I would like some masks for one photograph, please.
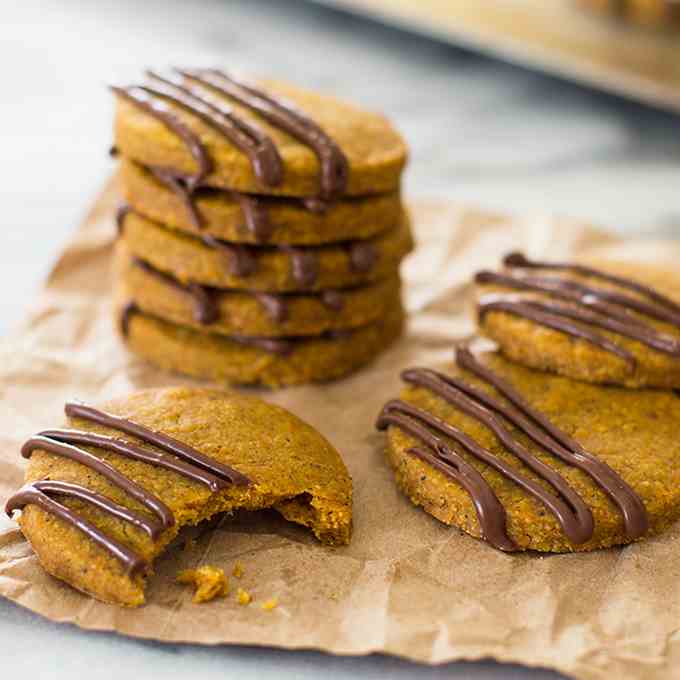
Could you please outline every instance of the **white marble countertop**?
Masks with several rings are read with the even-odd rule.
[[[388,113],[408,138],[413,151],[407,181],[407,193],[445,196],[501,210],[568,215],[591,220],[626,233],[680,235],[680,118],[508,65],[292,0],[192,0],[98,0],[5,0],[0,3],[0,71],[2,75],[0,142],[3,157],[0,295],[0,335],[17,325],[56,252],[86,211],[92,197],[112,169],[106,153],[110,142],[111,102],[105,83],[131,78],[144,66],[186,63],[235,65],[331,91]],[[154,677],[248,678],[377,677],[404,678],[557,678],[557,674],[492,664],[455,664],[433,669],[383,657],[336,658],[310,652],[163,645],[92,633],[47,622],[0,600],[0,645],[4,678],[18,672],[38,678],[133,676],[138,680]]]

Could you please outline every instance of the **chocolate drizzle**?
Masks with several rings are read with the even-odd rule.
[[[120,313],[119,327],[121,335],[125,338],[129,337],[130,323],[132,316],[139,311],[138,307],[134,301],[130,301],[125,304]]]
[[[281,183],[283,176],[282,164],[278,151],[270,137],[254,123],[246,121],[234,114],[232,108],[222,99],[211,95],[205,88],[189,82],[179,74],[158,74],[152,71],[147,71],[147,75],[154,83],[153,87],[141,86],[147,93],[170,101],[194,115],[225,137],[249,157],[256,177],[266,186],[275,187]]]
[[[318,158],[321,168],[321,198],[328,199],[343,194],[346,188],[349,172],[347,159],[335,141],[325,133],[323,129],[291,103],[267,93],[250,83],[216,69],[206,70],[180,70],[179,73],[189,80],[196,82],[234,100],[258,114],[271,124],[285,131],[302,143],[310,147]]]
[[[344,194],[349,179],[349,164],[338,144],[317,124],[291,103],[269,94],[252,84],[215,69],[199,70],[174,69],[171,73],[146,72],[151,83],[129,87],[111,87],[114,93],[163,123],[185,143],[198,166],[197,172],[187,178],[166,169],[156,176],[182,198],[195,228],[201,228],[202,222],[194,201],[194,193],[214,168],[200,137],[184,124],[172,107],[177,107],[200,119],[232,143],[248,157],[256,177],[265,187],[278,187],[283,180],[283,164],[277,148],[272,139],[254,122],[245,120],[236,114],[224,97],[246,107],[313,150],[320,163],[320,196],[301,199],[307,210],[323,213],[327,210],[329,200]],[[272,230],[263,207],[254,197],[236,192],[229,192],[241,207],[248,227],[259,243],[271,237]]]
[[[312,249],[306,249],[294,247],[286,245],[280,245],[280,249],[289,254],[291,262],[291,274],[295,282],[302,288],[306,288],[312,286],[318,278],[319,270],[319,259],[317,253]]]
[[[80,447],[89,446],[114,453],[122,457],[170,470],[188,479],[206,485],[213,493],[232,485],[246,485],[251,482],[239,472],[171,437],[119,416],[107,413],[81,403],[69,402],[65,408],[66,415],[114,429],[133,436],[162,450],[146,449],[129,441],[97,433],[72,429],[60,429],[46,430],[29,439],[22,447],[22,457],[29,458],[36,449],[68,458],[95,471],[136,501],[153,515],[153,519],[120,505],[102,495],[72,483],[49,480],[39,480],[25,486],[9,499],[5,509],[8,515],[30,504],[36,505],[80,530],[122,562],[129,574],[146,568],[147,564],[139,555],[105,533],[71,509],[54,499],[52,495],[71,497],[95,506],[104,512],[137,527],[155,541],[163,531],[176,524],[172,511],[159,498],[119,471],[113,465]]]
[[[254,295],[273,320],[279,324],[287,320],[289,316],[289,310],[287,298],[281,294],[261,292],[255,292]]]
[[[324,289],[320,294],[320,298],[323,305],[332,310],[338,312],[342,310],[344,306],[344,299],[342,294],[338,291],[330,289]]]
[[[185,125],[165,102],[162,93],[143,86],[122,87],[112,86],[111,90],[118,96],[128,101],[138,108],[160,121],[183,141],[189,150],[197,165],[197,171],[191,177],[190,186],[197,186],[212,170],[212,163],[198,136]]]
[[[229,270],[232,275],[238,277],[246,277],[254,273],[257,269],[257,262],[253,251],[244,245],[225,242],[207,234],[202,234],[201,239],[206,246],[218,250],[226,255],[229,263]]]
[[[192,301],[194,321],[203,325],[209,325],[218,320],[220,314],[215,290],[197,283],[183,284],[172,276],[156,269],[142,259],[132,258],[133,265],[141,269],[149,275],[187,295]]]
[[[374,244],[368,241],[353,241],[348,244],[349,252],[350,267],[353,272],[365,273],[371,270],[375,265],[378,258],[378,254]]]
[[[513,253],[504,258],[504,264],[513,269],[547,269],[575,274],[612,284],[644,296],[647,301],[617,291],[597,287],[557,276],[533,276],[514,272],[502,273],[484,271],[477,274],[476,281],[481,284],[489,284],[531,293],[537,293],[561,300],[566,304],[526,297],[498,294],[481,296],[478,308],[481,320],[488,312],[499,311],[526,318],[536,323],[584,340],[621,358],[634,368],[636,364],[635,357],[626,349],[590,328],[594,326],[637,341],[651,348],[672,356],[680,357],[680,339],[660,332],[632,313],[637,313],[680,328],[680,305],[643,284],[591,268],[573,264],[534,262],[519,253]]]
[[[131,207],[127,204],[122,204],[117,207],[115,219],[118,237],[123,234],[124,223],[127,216],[132,211]]]
[[[531,454],[508,426],[512,426],[542,448],[563,462],[588,474],[621,511],[627,538],[634,541],[648,530],[648,517],[642,501],[617,473],[531,407],[509,383],[478,362],[468,350],[457,350],[456,364],[474,375],[505,398],[509,404],[461,379],[427,369],[410,369],[402,374],[403,379],[412,384],[428,389],[489,429],[500,443],[552,488],[553,493],[510,466],[456,427],[417,407],[402,401],[388,402],[376,424],[381,430],[393,424],[418,439],[426,448],[417,447],[408,451],[433,465],[468,491],[475,506],[483,538],[501,550],[512,550],[517,548],[507,534],[505,511],[491,488],[481,475],[438,434],[451,439],[469,454],[493,468],[545,505],[556,518],[570,541],[575,544],[585,543],[593,536],[593,516],[584,502],[559,473]]]

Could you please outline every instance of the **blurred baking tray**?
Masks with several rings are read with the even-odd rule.
[[[363,16],[416,33],[505,58],[510,61],[537,68],[606,90],[680,112],[680,34],[657,32],[588,14],[570,0],[313,0],[317,3]]]

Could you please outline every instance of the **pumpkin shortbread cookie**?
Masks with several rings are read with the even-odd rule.
[[[630,387],[680,388],[680,278],[673,272],[653,267],[614,262],[570,263],[534,262],[517,252],[504,259],[505,270],[500,272],[483,271],[477,275],[480,330],[499,344],[501,351],[510,358],[529,366],[592,382],[618,384]]]
[[[529,550],[561,552],[584,551],[634,542],[665,530],[680,517],[680,443],[676,435],[680,424],[680,399],[671,392],[598,386],[528,369],[489,352],[476,357],[466,349],[458,351],[456,365],[441,372],[423,368],[407,370],[401,375],[407,384],[399,399],[386,404],[377,425],[388,432],[387,458],[395,471],[397,483],[413,502],[444,523],[454,525],[504,551]]]
[[[169,275],[155,270],[145,262],[131,257],[125,250],[124,244],[119,242],[116,249],[115,264],[117,283],[120,298],[134,301],[140,310],[177,324],[224,335],[241,335],[275,337],[286,336],[318,335],[330,331],[350,329],[369,324],[385,315],[388,308],[399,304],[400,281],[396,272],[388,278],[363,287],[339,290],[326,290],[308,294],[284,294],[215,289],[195,284],[183,284]]]
[[[130,350],[161,368],[200,378],[239,384],[261,384],[272,387],[336,379],[366,364],[395,340],[402,333],[403,313],[400,301],[396,300],[384,317],[366,326],[346,331],[338,331],[318,336],[273,338],[224,336],[198,331],[171,323],[141,312],[131,303],[119,305],[122,334]]]
[[[196,388],[169,388],[142,391],[103,405],[100,410],[77,403],[67,404],[68,429],[47,430],[27,441],[21,452],[30,459],[26,475],[26,485],[7,502],[8,513],[21,509],[19,524],[47,572],[104,601],[131,606],[143,604],[145,579],[152,573],[152,563],[184,525],[193,525],[222,512],[274,508],[289,520],[309,527],[322,542],[338,546],[349,542],[351,530],[351,480],[337,451],[314,429],[284,409],[249,396]]]
[[[371,239],[330,245],[305,247],[278,246],[256,247],[219,241],[206,235],[202,238],[168,229],[128,209],[120,213],[121,238],[130,254],[151,264],[155,269],[171,274],[180,281],[198,283],[212,287],[284,292],[307,291],[352,287],[386,278],[398,268],[400,262],[414,245],[408,220],[404,219],[398,226]]]
[[[119,169],[123,195],[128,204],[139,213],[166,226],[191,233],[207,234],[226,241],[248,243],[281,243],[293,245],[309,245],[369,238],[391,228],[402,220],[403,210],[399,192],[361,197],[347,198],[330,202],[300,199],[286,199],[240,194],[224,190],[200,188],[190,195],[186,182],[157,169],[151,170],[123,158]]]
[[[148,72],[143,83],[113,89],[118,99],[115,124],[115,145],[122,154],[144,165],[170,169],[176,174],[188,176],[193,187],[201,184],[249,193],[289,196],[335,198],[344,194],[359,195],[397,191],[407,152],[404,142],[384,116],[363,110],[355,106],[290,85],[268,80],[253,81],[216,69],[177,69],[161,73]]]

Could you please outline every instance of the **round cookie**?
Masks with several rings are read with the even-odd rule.
[[[142,84],[156,91],[176,90],[168,81],[191,87],[200,96],[199,108],[205,110],[205,102],[227,110],[239,120],[236,127],[255,126],[246,135],[260,139],[256,143],[270,157],[273,147],[280,160],[281,176],[272,182],[257,176],[253,163],[246,152],[205,120],[172,101],[143,91],[140,97],[157,103],[194,137],[193,145],[202,147],[212,167],[204,179],[205,184],[249,193],[307,197],[322,194],[321,166],[316,153],[307,145],[247,106],[193,80],[189,81],[175,72],[162,73],[165,81],[149,78]],[[345,194],[361,195],[396,191],[407,153],[404,141],[383,115],[366,111],[353,105],[288,84],[267,80],[258,80],[255,84],[264,94],[294,107],[321,129],[344,154],[348,171]],[[199,166],[188,145],[174,130],[143,107],[130,101],[125,92],[139,93],[139,86],[118,90],[115,124],[115,146],[124,155],[144,165],[168,168],[179,174],[190,175],[199,171]],[[225,124],[223,115],[217,118]]]
[[[133,212],[128,212],[122,221],[121,237],[131,255],[150,263],[155,269],[171,274],[180,281],[198,283],[214,287],[283,292],[306,291],[353,287],[386,278],[396,270],[400,262],[413,246],[411,231],[407,219],[396,227],[370,240],[306,248],[233,246],[224,242],[207,244],[197,237],[168,229]]]
[[[258,338],[233,338],[196,331],[141,313],[133,308],[119,306],[122,330],[128,347],[131,351],[163,369],[177,372],[204,379],[237,384],[261,384],[274,387],[335,379],[345,375],[364,365],[389,346],[401,334],[403,319],[401,304],[397,304],[389,310],[384,318],[364,327],[325,336],[284,339]]]
[[[519,254],[512,254],[505,259],[506,269],[500,272],[481,272],[476,276],[480,332],[497,342],[502,352],[510,358],[528,366],[591,382],[619,384],[634,388],[647,387],[680,388],[680,278],[673,272],[653,267],[620,262],[599,262],[579,264],[534,262]]]
[[[608,14],[627,21],[644,26],[660,28],[680,28],[680,5],[674,0],[578,0],[581,5],[602,14]]]
[[[243,335],[267,337],[317,335],[330,331],[350,329],[369,324],[384,316],[388,308],[399,304],[400,282],[397,274],[364,287],[345,289],[341,291],[322,291],[316,294],[277,294],[207,288],[202,286],[181,284],[170,276],[154,270],[143,261],[131,258],[121,241],[116,247],[115,268],[120,299],[133,300],[140,310],[180,325],[223,335]]]
[[[301,200],[248,196],[246,200],[253,202],[265,216],[267,237],[261,240],[271,243],[281,243],[293,245],[316,245],[324,243],[370,238],[391,228],[403,220],[403,210],[399,191],[390,193],[343,199],[331,202],[323,210],[307,209]],[[201,223],[196,224],[184,193],[180,195],[158,180],[150,171],[131,161],[122,158],[119,173],[123,195],[128,204],[139,213],[169,227],[192,233],[205,233],[222,240],[254,244],[259,242],[256,232],[246,227],[247,220],[238,199],[228,192],[206,188],[198,189],[193,195],[193,205]]]
[[[242,509],[275,508],[289,520],[309,527],[321,541],[331,544],[348,544],[351,532],[352,494],[351,480],[339,454],[322,435],[288,411],[251,396],[197,388],[167,388],[141,391],[100,406],[101,410],[170,437],[214,465],[229,466],[235,475],[233,484],[190,465],[193,474],[203,474],[203,482],[154,463],[145,462],[93,445],[74,444],[86,454],[93,454],[140,487],[169,512],[174,523],[152,538],[138,527],[120,517],[120,511],[134,512],[148,522],[156,518],[127,492],[97,470],[44,448],[74,439],[63,430],[45,431],[32,445],[32,453],[26,473],[26,483],[45,484],[44,480],[75,485],[118,505],[118,516],[76,497],[47,491],[43,493],[145,562],[145,567],[132,571],[121,558],[92,539],[84,531],[32,501],[24,505],[20,491],[8,504],[24,506],[18,523],[44,568],[51,574],[103,601],[136,607],[144,602],[144,585],[154,559],[166,548],[182,526],[196,524],[219,513]],[[143,454],[159,455],[161,449],[144,438],[73,415],[66,425],[81,432],[107,435],[141,447]],[[182,462],[176,455],[163,454],[174,466]],[[214,489],[204,482],[211,479]]]
[[[557,441],[549,432],[565,441],[566,456],[586,462],[605,484],[601,486],[593,476],[559,458],[491,406],[480,401],[471,388],[522,419],[523,409],[515,406],[468,365],[446,367],[439,372],[446,380],[458,379],[465,388],[463,393],[455,386],[440,393],[442,379],[426,369],[414,369],[402,373],[407,383],[399,402],[390,402],[383,413],[398,419],[378,421],[381,428],[387,428],[387,457],[395,472],[397,484],[416,505],[446,524],[452,525],[505,551],[534,550],[545,552],[585,551],[633,542],[664,531],[680,517],[680,443],[676,435],[680,424],[680,400],[671,392],[603,387],[527,369],[492,352],[473,357],[474,363],[507,383],[538,418],[547,419],[547,428],[525,415],[531,426],[553,446]],[[537,496],[480,457],[461,444],[464,440],[470,447],[477,446],[532,487]],[[531,470],[478,415],[499,422],[507,440],[539,464]],[[458,429],[458,441],[411,417],[423,413]],[[399,422],[400,413],[407,423],[419,422],[429,434],[439,437],[427,445]],[[535,473],[544,469],[558,481],[549,485],[545,472]],[[556,484],[566,484],[566,493],[558,492]],[[614,489],[611,497],[603,489]]]

